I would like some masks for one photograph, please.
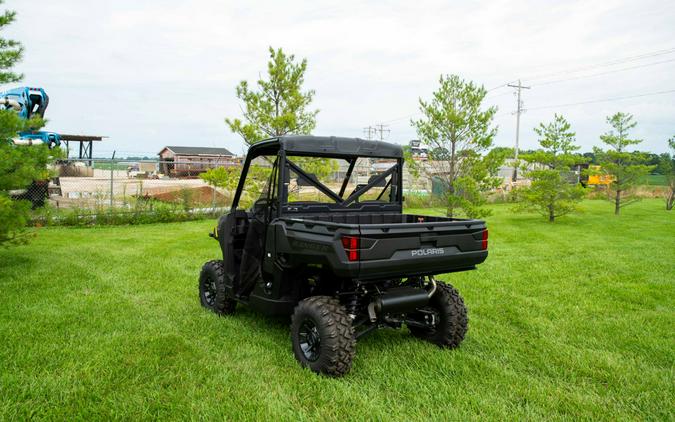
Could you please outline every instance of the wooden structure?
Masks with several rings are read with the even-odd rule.
[[[227,148],[207,147],[166,146],[159,152],[160,166],[160,173],[174,177],[193,177],[211,168],[226,166],[238,165],[240,161]]]
[[[79,143],[79,151],[78,158],[81,160],[86,160],[88,166],[91,166],[91,160],[93,157],[93,142],[103,141],[104,136],[75,135],[59,134],[60,142],[66,145],[66,156],[69,156],[71,142]]]

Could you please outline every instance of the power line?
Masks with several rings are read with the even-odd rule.
[[[533,77],[523,79],[529,81],[534,81],[548,78],[554,76],[580,72],[586,70],[602,67],[613,66],[620,64],[637,61],[653,57],[674,53],[675,48],[668,48],[615,59],[590,65],[542,75],[536,75]],[[675,61],[675,59],[669,59],[656,62],[626,67],[588,75],[583,75],[550,81],[546,81],[530,86],[543,86],[562,82],[570,80],[574,80],[614,73],[662,64]],[[517,82],[520,86],[520,80],[514,80],[490,88],[485,91],[489,94],[485,97],[496,98],[509,94],[507,93],[492,95],[488,93],[503,87],[508,87]],[[385,121],[382,123],[393,123],[411,118],[420,114],[419,112]],[[657,93],[626,97],[619,97],[618,99],[636,98],[640,96],[657,95]],[[571,104],[569,105],[577,105],[595,102],[609,101],[607,100],[592,100],[594,101]],[[552,108],[557,106],[545,106],[545,108]],[[541,108],[530,108],[532,110]],[[369,128],[364,128],[364,132]]]
[[[378,139],[383,140],[384,140],[384,133],[386,132],[388,137],[391,131],[390,129],[384,129],[389,126],[388,125],[380,124],[377,125],[376,126],[376,131],[379,132],[380,138]]]
[[[631,56],[620,58],[579,67],[546,74],[536,75],[532,77],[525,78],[523,79],[530,82],[532,81],[544,79],[564,74],[576,73],[601,67],[606,67],[645,59],[649,58],[673,53],[675,52],[675,48],[669,48]]]
[[[656,62],[632,66],[588,75],[581,75],[568,78],[558,79],[535,84],[530,86],[539,87],[559,83],[568,81],[594,77],[615,73],[658,65],[673,62],[675,62],[675,59],[669,59]],[[509,94],[509,92],[505,92],[497,95],[492,95],[488,94],[485,98],[495,99]],[[506,84],[502,86],[509,86]]]
[[[403,116],[389,120],[382,122],[383,123],[390,123],[402,120],[406,120],[419,114],[421,113],[417,112],[409,115]]]
[[[580,105],[603,102],[609,102],[622,100],[643,97],[649,96],[660,95],[670,93],[674,93],[675,89],[668,90],[660,91],[655,92],[625,96],[583,101],[574,103],[571,103],[533,107],[527,109],[530,110],[537,110],[555,108],[573,106]]]
[[[666,90],[634,95],[615,97],[611,97],[607,98],[583,101],[571,103],[567,103],[554,105],[549,105],[533,107],[528,107],[527,110],[530,111],[572,106],[581,105],[604,102],[620,101],[621,100],[636,98],[674,93],[675,89],[669,89],[671,90]],[[504,116],[508,114],[515,114],[512,112],[502,112],[504,113],[499,113],[494,117]]]
[[[368,127],[363,128],[364,135],[368,141],[373,139],[373,136],[376,132],[376,128],[372,126],[368,126]]]
[[[364,134],[369,141],[375,139],[375,135],[379,134],[379,140],[384,140],[386,132],[387,137],[391,131],[390,129],[385,129],[389,126],[381,123],[374,126],[369,126],[364,128]]]
[[[488,93],[499,88],[503,87],[507,87],[509,83],[517,82],[515,81],[509,81],[509,82],[501,84],[497,86],[495,86],[486,90]]]
[[[541,86],[553,84],[567,81],[580,79],[598,76],[609,74],[616,73],[624,71],[653,66],[657,65],[671,62],[675,62],[675,59],[669,59],[667,60],[639,65],[618,69],[587,75],[583,75],[567,78],[550,81],[546,81],[541,83],[535,84],[532,86]]]
[[[666,49],[663,49],[620,58],[579,67],[558,71],[551,73],[536,75],[521,79],[529,82],[567,74],[576,73],[597,68],[611,66],[645,59],[649,58],[673,53],[675,52],[675,48],[670,48]],[[518,81],[512,80],[486,90],[490,92],[499,88],[505,87]],[[637,66],[640,67],[647,67],[645,66]],[[659,62],[654,64],[661,64]]]
[[[492,100],[493,99],[501,97],[512,93],[510,92],[506,92],[496,95],[492,95],[488,94],[485,98],[488,99],[488,98]]]

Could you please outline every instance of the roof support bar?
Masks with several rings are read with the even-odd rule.
[[[396,171],[398,166],[394,165],[385,172],[378,176],[374,179],[364,186],[358,189],[347,199],[341,203],[344,207],[348,205],[355,200],[365,192],[377,184]]]
[[[350,163],[347,171],[340,190],[338,195],[342,198],[344,194],[346,188],[349,181],[354,168],[358,157],[355,157],[350,160]]]
[[[312,178],[303,170],[290,160],[287,157],[286,161],[290,168],[297,173],[302,176],[308,182],[314,186],[337,203],[342,203],[342,198],[336,194],[334,192],[317,180]]]
[[[388,182],[387,182],[385,186],[380,193],[377,198],[377,200],[381,200],[381,198],[390,186],[392,182],[393,178],[394,177],[390,178]]]

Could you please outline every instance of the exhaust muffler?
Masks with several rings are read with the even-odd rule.
[[[405,287],[391,289],[391,290],[377,298],[374,302],[374,309],[378,314],[385,313],[393,313],[410,311],[428,304],[429,298],[429,292],[423,288]]]
[[[369,304],[368,308],[369,318],[374,322],[377,318],[377,314],[381,315],[385,313],[405,313],[427,305],[430,299],[436,291],[437,287],[436,281],[433,277],[429,277],[429,289],[412,287],[402,287],[391,289],[377,298]]]

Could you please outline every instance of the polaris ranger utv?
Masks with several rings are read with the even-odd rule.
[[[412,335],[447,348],[458,347],[467,332],[467,311],[458,290],[433,278],[437,274],[469,270],[486,260],[488,231],[484,221],[402,214],[403,155],[401,146],[375,141],[334,137],[288,136],[263,141],[251,146],[246,158],[230,212],[220,218],[213,235],[219,242],[224,259],[207,262],[202,268],[199,284],[200,299],[203,306],[221,315],[233,313],[238,302],[267,315],[291,315],[291,335],[293,351],[300,364],[316,372],[334,376],[345,375],[350,369],[357,339],[378,328],[407,326]]]

